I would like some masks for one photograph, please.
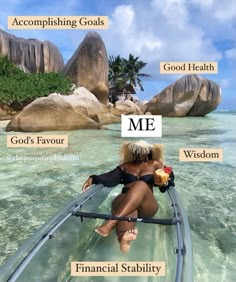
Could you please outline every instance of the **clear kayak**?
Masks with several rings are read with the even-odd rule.
[[[101,223],[101,219],[110,219],[110,205],[115,193],[119,193],[117,189],[108,188],[101,185],[94,185],[63,209],[37,231],[6,263],[0,270],[0,281],[38,282],[73,281],[127,281],[127,277],[120,276],[114,277],[71,277],[71,272],[70,265],[72,261],[147,261],[163,261],[166,265],[166,273],[164,277],[156,277],[152,276],[144,277],[140,276],[132,277],[128,277],[129,281],[162,281],[189,282],[193,281],[192,248],[191,235],[187,217],[180,199],[174,187],[169,187],[166,193],[155,192],[158,198],[159,207],[158,218],[154,217],[150,219],[134,218],[135,219],[119,218],[121,220],[127,220],[136,221],[139,232],[137,239],[132,244],[131,251],[127,254],[120,253],[115,234],[112,234],[105,238],[98,235],[94,230],[97,225]]]

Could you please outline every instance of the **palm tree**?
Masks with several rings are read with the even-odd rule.
[[[110,56],[109,59],[109,74],[108,76],[110,87],[115,87],[119,89],[120,90],[122,90],[124,87],[126,83],[126,80],[124,76],[124,67],[123,60],[119,55],[115,57],[114,56]]]
[[[135,57],[131,54],[129,54],[129,56],[128,60],[124,59],[124,71],[126,78],[127,84],[127,88],[130,89],[134,88],[135,89],[139,88],[141,91],[145,91],[144,90],[141,79],[140,78],[146,77],[150,77],[150,75],[143,73],[139,72],[148,64],[144,62],[139,60],[139,57]]]
[[[148,64],[141,61],[140,62],[139,57],[135,57],[131,54],[130,54],[128,59],[121,58],[120,56],[115,56],[117,57],[111,56],[109,58],[109,80],[110,88],[114,88],[118,91],[121,92],[126,93],[126,99],[129,92],[130,93],[135,94],[135,91],[138,87],[141,91],[145,91],[142,85],[141,77],[149,77],[150,75],[143,73],[139,72]]]

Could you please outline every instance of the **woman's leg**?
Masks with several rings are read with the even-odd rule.
[[[121,235],[121,234],[127,232],[125,231],[130,230],[134,229],[136,223],[134,222],[122,221],[118,221],[116,225],[116,233],[119,240]],[[113,200],[112,205],[112,215],[114,215],[116,214],[118,209],[120,205],[124,199],[126,195],[125,196],[125,193],[119,195]],[[138,215],[138,214],[137,210],[134,211],[129,214],[125,216],[130,217],[136,218]]]
[[[141,181],[136,181],[129,186],[129,189],[123,198],[114,215],[115,216],[120,216],[120,217],[128,215],[138,209],[138,214],[143,217],[151,217],[157,212],[158,206],[156,201],[150,188],[145,182]],[[103,236],[107,236],[118,222],[117,220],[109,220],[96,229],[96,232]]]
[[[126,253],[129,251],[131,242],[135,240],[137,236],[138,231],[134,228],[136,223],[134,222],[123,221],[119,221],[116,225],[116,230],[117,238],[120,244],[120,249],[121,251]],[[125,196],[125,194],[120,194],[113,200],[112,205],[112,213],[114,216],[116,212],[119,207]],[[139,215],[136,209],[135,211],[127,215],[127,217],[135,218]]]

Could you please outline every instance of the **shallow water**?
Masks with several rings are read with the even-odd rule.
[[[236,136],[235,128],[236,120],[236,114],[230,113],[213,113],[203,118],[163,118],[163,138],[145,139],[152,143],[163,143],[165,147],[166,164],[173,166],[176,177],[176,187],[188,214],[192,235],[194,259],[194,281],[235,281],[236,242],[235,201],[236,181],[234,177],[236,166],[236,156],[235,152]],[[6,148],[6,140],[4,128],[5,122],[0,122],[0,230],[1,234],[0,243],[0,265],[16,251],[23,241],[27,238],[59,209],[81,192],[81,187],[88,175],[103,172],[116,166],[119,161],[119,151],[121,142],[119,125],[107,126],[108,130],[88,130],[64,132],[59,134],[69,134],[69,149]],[[224,161],[217,163],[183,163],[178,161],[178,148],[224,148]],[[63,156],[65,160],[60,160]],[[142,245],[142,241],[138,244]]]

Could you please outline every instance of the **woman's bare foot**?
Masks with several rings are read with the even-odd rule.
[[[113,226],[110,226],[109,222],[105,222],[105,223],[95,229],[95,233],[96,232],[102,236],[105,237],[109,235],[112,230]]]
[[[135,240],[137,236],[138,232],[138,230],[136,229],[132,229],[127,231],[122,236],[120,240],[120,250],[125,253],[128,253],[129,251],[131,242]]]

